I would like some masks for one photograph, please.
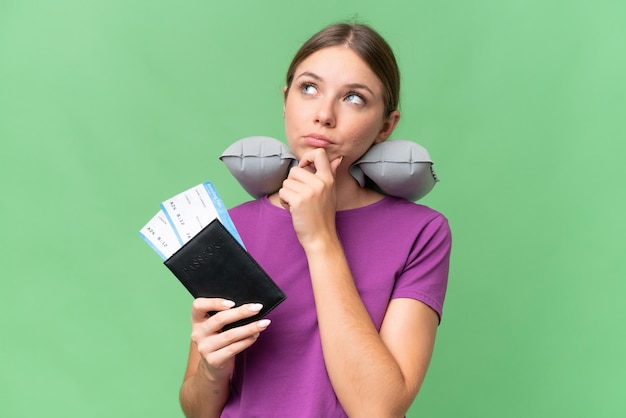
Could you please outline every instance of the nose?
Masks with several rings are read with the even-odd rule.
[[[322,98],[319,102],[315,117],[315,122],[326,127],[334,127],[336,123],[336,111],[334,107],[334,103],[330,100],[323,100]]]

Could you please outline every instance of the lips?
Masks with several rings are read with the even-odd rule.
[[[329,138],[323,135],[319,134],[312,133],[304,136],[304,138],[307,144],[311,146],[317,147],[321,147],[323,148],[328,146],[332,144]]]

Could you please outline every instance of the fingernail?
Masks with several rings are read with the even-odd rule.
[[[263,319],[259,321],[258,320],[257,326],[260,328],[265,328],[269,326],[271,322],[271,320],[267,319]]]
[[[262,309],[263,305],[258,303],[254,303],[256,304],[252,304],[249,306],[249,310],[253,312],[258,312]]]
[[[235,302],[230,300],[223,300],[222,303],[223,306],[229,308],[231,308],[235,306]]]

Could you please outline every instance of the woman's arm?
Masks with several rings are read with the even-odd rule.
[[[416,300],[398,299],[390,301],[380,332],[377,331],[358,293],[342,247],[336,232],[335,221],[336,196],[335,177],[339,161],[329,162],[323,149],[317,149],[303,156],[298,168],[293,169],[278,194],[284,206],[290,210],[295,230],[307,256],[316,305],[324,358],[333,387],[347,414],[352,417],[403,417],[411,404],[423,381],[432,353],[439,318],[433,310]],[[311,171],[309,165],[314,165],[316,172]]]
[[[316,304],[323,351],[328,373],[339,400],[350,417],[403,417],[413,401],[424,379],[432,354],[439,317],[432,309],[418,301],[410,299],[393,299],[389,305],[379,334],[367,312],[357,291],[340,246],[328,243],[326,247],[307,252]]]
[[[181,406],[186,417],[219,417],[224,406],[228,400],[229,392],[229,382],[227,378],[217,380],[211,376],[201,360],[201,356],[197,349],[196,345],[192,340],[190,347],[188,362],[183,384],[180,390],[179,397]]]
[[[263,306],[256,304],[248,304],[232,309],[233,303],[222,299],[199,298],[193,301],[192,310],[192,326],[191,343],[185,376],[179,395],[180,403],[186,418],[201,417],[206,418],[219,417],[229,397],[229,380],[234,367],[234,361],[235,355],[252,345],[257,339],[260,333],[269,326],[270,321],[265,319],[221,332],[223,326],[257,314]],[[218,312],[209,317],[208,312]]]

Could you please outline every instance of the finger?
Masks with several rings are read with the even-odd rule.
[[[198,349],[201,353],[205,353],[205,357],[210,364],[218,364],[225,361],[249,347],[257,340],[260,335],[272,322],[268,319],[264,319],[247,325],[231,329],[220,334],[202,341],[198,345]]]
[[[198,347],[199,353],[204,353],[203,358],[209,368],[219,368],[221,364],[228,362],[234,356],[240,353],[252,345],[257,339],[257,334],[231,344],[216,350],[206,349],[202,347]]]
[[[290,210],[290,206],[288,202],[289,201],[284,200],[283,197],[280,196],[280,190],[279,192],[279,200],[282,207],[287,210]]]
[[[200,322],[196,322],[192,327],[192,340],[198,344],[208,339],[211,339],[217,335],[225,334],[225,338],[231,338],[230,341],[223,342],[216,344],[214,338],[212,349],[220,348],[225,344],[235,340],[245,338],[257,331],[249,328],[249,324],[242,326],[233,328],[222,332],[225,326],[248,317],[256,315],[262,308],[262,304],[247,304],[236,308],[216,313]],[[231,332],[231,330],[239,330],[236,332]]]
[[[316,148],[305,153],[299,162],[298,167],[303,168],[307,168],[308,166],[310,172],[315,172],[320,169],[317,164],[321,163],[325,160],[328,164],[328,157],[326,151],[322,148]]]
[[[208,313],[221,311],[230,309],[235,306],[235,302],[226,299],[220,298],[196,298],[192,304],[192,322],[198,322],[203,320],[207,318]]]
[[[250,338],[256,339],[260,333],[266,329],[271,322],[268,318],[257,321],[221,332],[215,332],[208,335],[204,334],[200,331],[194,330],[192,333],[192,339],[197,345],[199,351],[205,354],[214,352]]]
[[[324,149],[319,150],[323,152],[316,152],[308,157],[313,159],[313,163],[312,163],[316,170],[315,173],[318,177],[327,178],[334,177],[335,171],[338,163],[342,161],[337,161],[337,157],[333,160],[334,164],[334,169]]]
[[[316,176],[301,169],[298,169],[301,173],[292,173],[289,178],[283,182],[283,187],[279,189],[278,194],[282,207],[290,211],[295,206],[297,207],[302,202],[303,196],[307,195],[306,191],[310,189],[310,184],[315,181],[320,181]]]
[[[205,321],[205,329],[210,332],[215,332],[224,328],[225,326],[243,319],[251,317],[259,313],[263,306],[262,304],[256,303],[245,304],[238,307],[214,314],[212,317]]]
[[[341,156],[337,158],[330,162],[330,168],[333,175],[334,176],[335,176],[338,168],[342,162],[343,158],[343,156]]]
[[[245,339],[252,337],[257,338],[260,333],[266,329],[271,324],[271,320],[265,318],[254,322],[237,327],[232,328],[219,334],[218,337],[221,347],[218,348],[224,347]]]

